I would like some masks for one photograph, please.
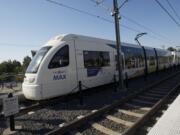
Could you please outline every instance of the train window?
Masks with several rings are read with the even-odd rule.
[[[169,62],[168,58],[167,51],[162,50],[158,50],[158,54],[159,64],[165,64]]]
[[[70,46],[66,45],[60,49],[53,57],[48,67],[50,69],[62,67],[64,67],[68,65],[69,65],[69,47]]]
[[[147,61],[149,62],[149,66],[155,66],[156,62],[156,60],[155,51],[151,49],[146,49]]]
[[[125,55],[125,68],[127,69],[136,68],[143,67],[144,65],[144,59],[143,52],[142,48],[137,48],[126,46],[125,45],[122,49],[122,50]]]
[[[26,71],[26,73],[37,73],[39,66],[41,63],[43,59],[47,53],[50,49],[52,47],[49,46],[45,46],[47,47],[42,47],[35,55],[29,65]]]
[[[111,65],[110,64],[110,59],[109,52],[97,51],[83,51],[84,61],[84,67],[87,68],[102,67]]]

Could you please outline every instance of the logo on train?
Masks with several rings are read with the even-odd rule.
[[[52,73],[55,74],[53,76],[53,80],[62,80],[66,79],[66,75],[64,71],[57,71]]]

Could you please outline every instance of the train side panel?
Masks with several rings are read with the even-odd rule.
[[[78,81],[81,81],[83,86],[83,89],[85,89],[102,85],[107,84],[113,82],[113,77],[115,73],[114,58],[114,49],[113,49],[110,47],[105,45],[103,42],[95,41],[90,40],[90,41],[82,39],[76,39],[75,43],[77,63],[77,75]]]

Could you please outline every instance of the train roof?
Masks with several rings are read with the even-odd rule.
[[[94,42],[98,42],[96,43],[100,42],[106,44],[116,45],[116,42],[112,40],[105,39],[93,37],[86,36],[82,35],[74,34],[62,34],[57,36],[56,36],[49,40],[44,46],[54,45],[58,45],[61,42],[73,39],[78,39],[85,40],[91,42],[91,41]],[[124,46],[130,46],[136,48],[141,48],[140,46],[135,44],[129,43],[121,42],[121,45]],[[153,49],[153,47],[143,46],[147,49]],[[156,48],[157,50],[162,51],[168,51],[163,49],[158,48]]]
[[[57,36],[56,36],[50,39],[44,46],[48,46],[51,45],[53,46],[59,44],[61,42],[73,39],[79,39],[89,41],[96,42],[100,42],[102,43],[115,45],[116,43],[115,41],[106,39],[99,38],[86,36],[82,35],[74,34],[62,34]],[[140,48],[140,46],[134,44],[121,42],[122,45],[125,46],[130,46],[138,48]]]

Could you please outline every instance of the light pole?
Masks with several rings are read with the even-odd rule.
[[[144,32],[145,33],[140,33],[136,35],[135,40],[138,44],[139,45],[142,47],[139,41],[137,40],[144,35],[148,34]]]
[[[119,79],[118,84],[120,89],[123,89],[124,88],[122,74],[122,61],[121,50],[120,35],[119,20],[119,11],[118,4],[117,0],[113,0],[114,11],[112,15],[114,16],[115,24],[116,38],[117,54],[117,64]]]
[[[147,61],[146,52],[144,46],[141,45],[138,39],[144,35],[148,34],[146,33],[140,33],[138,34],[137,34],[134,40],[138,43],[138,45],[142,47],[144,55],[145,63],[145,67],[144,71],[145,75],[145,81],[147,78],[148,73],[147,70]]]

